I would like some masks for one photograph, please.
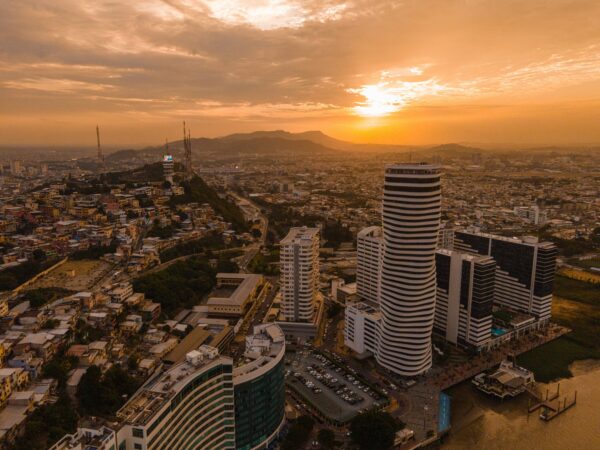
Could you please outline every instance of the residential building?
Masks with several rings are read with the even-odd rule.
[[[319,228],[297,227],[299,228],[291,228],[288,234],[281,242],[280,256],[281,266],[281,278],[282,310],[286,321],[293,322],[310,322],[314,319],[316,295],[318,291],[319,275]]]
[[[496,305],[531,314],[543,322],[549,321],[551,314],[551,309],[554,277],[558,250],[552,242],[539,242],[537,238],[530,236],[519,238],[512,238],[483,233],[475,228],[455,232],[454,246],[456,250],[494,257],[496,264],[496,275],[494,301]]]
[[[480,350],[488,343],[492,336],[492,313],[495,277],[495,260],[488,256],[481,256],[442,249],[436,252],[436,267],[437,295],[435,313],[434,331],[440,334],[449,342],[476,350]]]
[[[528,207],[519,206],[521,207],[515,207],[514,210],[515,215],[535,225],[544,225],[547,220],[547,215],[546,211],[540,209],[536,204],[532,206]]]
[[[379,330],[381,319],[381,313],[377,304],[365,301],[348,304],[345,310],[345,326],[344,331],[345,345],[360,355],[376,355],[379,343]]]
[[[381,227],[375,226],[371,226],[360,231],[357,235],[357,269],[356,273],[357,295],[362,299],[377,303],[379,302],[380,284],[380,275],[382,267],[383,253],[383,235]]]
[[[175,165],[173,155],[167,154],[163,156],[163,163],[162,161],[163,168],[163,172],[165,181],[167,181],[171,184],[173,184],[173,181],[175,169]]]

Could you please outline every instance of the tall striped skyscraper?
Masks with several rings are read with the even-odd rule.
[[[405,376],[416,376],[428,370],[432,365],[431,338],[435,312],[436,290],[436,277],[435,254],[441,215],[441,187],[439,166],[422,163],[390,165],[386,167],[383,197],[383,221],[384,248],[381,277],[380,300],[382,317],[378,352],[376,358],[381,365],[393,372]]]

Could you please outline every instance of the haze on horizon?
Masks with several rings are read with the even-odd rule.
[[[600,144],[600,2],[593,0],[408,0],[404,1],[352,0],[156,0],[117,2],[106,0],[22,0],[15,2],[2,1],[4,6],[0,20],[0,145],[94,145],[96,123],[101,125],[105,145],[147,145],[181,138],[181,120],[187,120],[194,136],[214,136],[261,129],[320,130],[337,138],[359,142],[410,144],[431,144],[447,142],[508,143],[523,145]]]

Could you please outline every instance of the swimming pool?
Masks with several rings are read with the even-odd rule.
[[[501,336],[507,332],[505,329],[496,327],[492,327],[491,331],[493,336],[496,337],[497,337]]]

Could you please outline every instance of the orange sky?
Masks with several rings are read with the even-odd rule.
[[[158,0],[116,2],[105,0],[20,0],[3,9],[0,24],[0,145],[94,145],[96,122],[101,126],[104,144],[115,146],[155,144],[180,137],[181,120],[189,122],[194,136],[217,136],[233,132],[266,129],[308,130],[318,129],[339,138],[357,141],[408,144],[433,144],[447,142],[532,145],[600,143],[600,2],[596,0],[420,0],[391,1],[367,0]]]

